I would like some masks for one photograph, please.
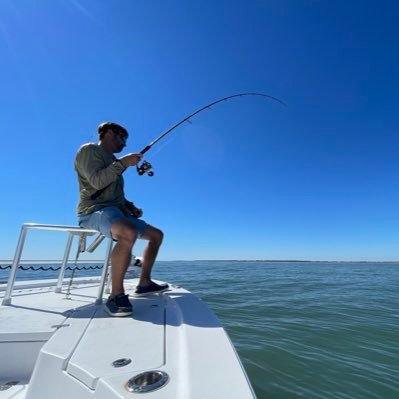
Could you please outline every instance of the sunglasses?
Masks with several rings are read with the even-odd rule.
[[[120,137],[123,142],[126,143],[128,136],[122,132],[117,131],[113,131],[114,134]]]

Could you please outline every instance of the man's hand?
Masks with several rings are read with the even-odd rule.
[[[143,156],[143,154],[139,153],[131,153],[119,158],[128,164],[130,166],[136,166],[140,160]]]
[[[138,218],[142,217],[143,213],[143,210],[140,208],[138,208],[134,207],[133,213],[133,217],[134,215],[137,219]]]
[[[132,215],[137,218],[139,218],[143,215],[143,211],[141,208],[137,208],[134,204],[129,201],[126,201],[125,204],[127,208]]]

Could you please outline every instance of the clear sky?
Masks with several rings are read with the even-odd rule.
[[[264,92],[287,101],[288,107],[257,97],[239,98],[216,106],[178,129],[148,152],[148,160],[154,164],[155,177],[139,177],[133,167],[124,174],[127,197],[144,209],[144,220],[164,230],[165,240],[159,259],[300,259],[323,260],[399,260],[398,159],[399,130],[398,97],[399,88],[398,3],[394,1],[350,1],[250,0],[246,1],[78,0],[0,0],[0,116],[2,145],[0,259],[12,258],[21,224],[27,222],[74,225],[78,193],[73,161],[78,147],[85,142],[96,141],[96,126],[107,119],[122,124],[131,132],[126,152],[137,152],[173,124],[203,105],[227,95],[250,91]],[[49,258],[58,257],[59,242],[47,239]],[[39,245],[32,247],[27,257],[42,256]]]

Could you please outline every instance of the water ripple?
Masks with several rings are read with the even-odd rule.
[[[398,316],[399,302],[397,287],[399,280],[399,264],[341,263],[208,262],[194,262],[182,265],[179,271],[174,263],[175,278],[179,279],[179,283],[197,294],[211,307],[222,321],[239,353],[259,399],[273,398],[342,399],[399,399],[399,347],[398,342],[399,320]]]

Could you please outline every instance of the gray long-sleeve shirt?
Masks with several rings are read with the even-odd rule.
[[[117,206],[127,214],[126,203],[124,195],[124,183],[122,173],[128,165],[122,160],[117,159],[113,154],[109,153],[96,143],[89,143],[81,146],[77,153],[74,165],[78,176],[80,196],[79,202],[77,208],[77,213],[91,213],[99,206]]]

